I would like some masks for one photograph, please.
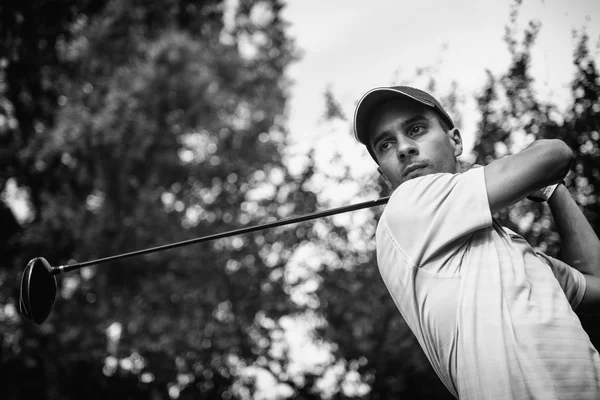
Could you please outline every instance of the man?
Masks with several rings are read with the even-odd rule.
[[[573,309],[594,311],[600,308],[600,241],[561,181],[569,170],[574,153],[559,140],[538,140],[522,152],[495,161],[484,167],[462,170],[457,158],[462,154],[462,139],[452,120],[437,100],[425,92],[409,87],[382,87],[364,94],[357,107],[354,120],[356,138],[366,146],[384,180],[393,192],[377,227],[377,257],[380,273],[394,301],[440,378],[451,393],[461,399],[600,399],[600,358]],[[499,225],[491,215],[527,197],[534,196],[548,201],[562,240],[562,261],[534,251],[522,237]]]

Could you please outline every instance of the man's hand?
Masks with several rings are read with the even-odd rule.
[[[547,186],[534,192],[527,197],[529,200],[537,202],[548,202],[551,197],[559,184],[552,184],[554,185]]]

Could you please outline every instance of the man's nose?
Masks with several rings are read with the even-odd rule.
[[[416,142],[410,138],[403,136],[398,139],[397,156],[400,160],[403,160],[419,154],[418,148]]]

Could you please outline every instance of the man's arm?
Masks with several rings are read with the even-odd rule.
[[[565,186],[559,185],[550,199],[549,203],[561,240],[561,257],[563,261],[583,274],[586,281],[586,291],[577,311],[599,311],[600,303],[600,240]]]
[[[506,207],[516,203],[537,190],[555,183],[562,181],[569,170],[573,157],[573,152],[565,143],[559,140],[537,140],[522,152],[495,161],[484,167],[484,171],[488,200],[492,214],[496,213]]]

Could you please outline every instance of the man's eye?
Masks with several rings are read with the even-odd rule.
[[[387,151],[391,146],[391,142],[387,141],[383,141],[379,146],[380,151]]]
[[[420,134],[424,132],[425,128],[423,125],[416,125],[411,128],[410,133],[412,135],[416,135]]]

